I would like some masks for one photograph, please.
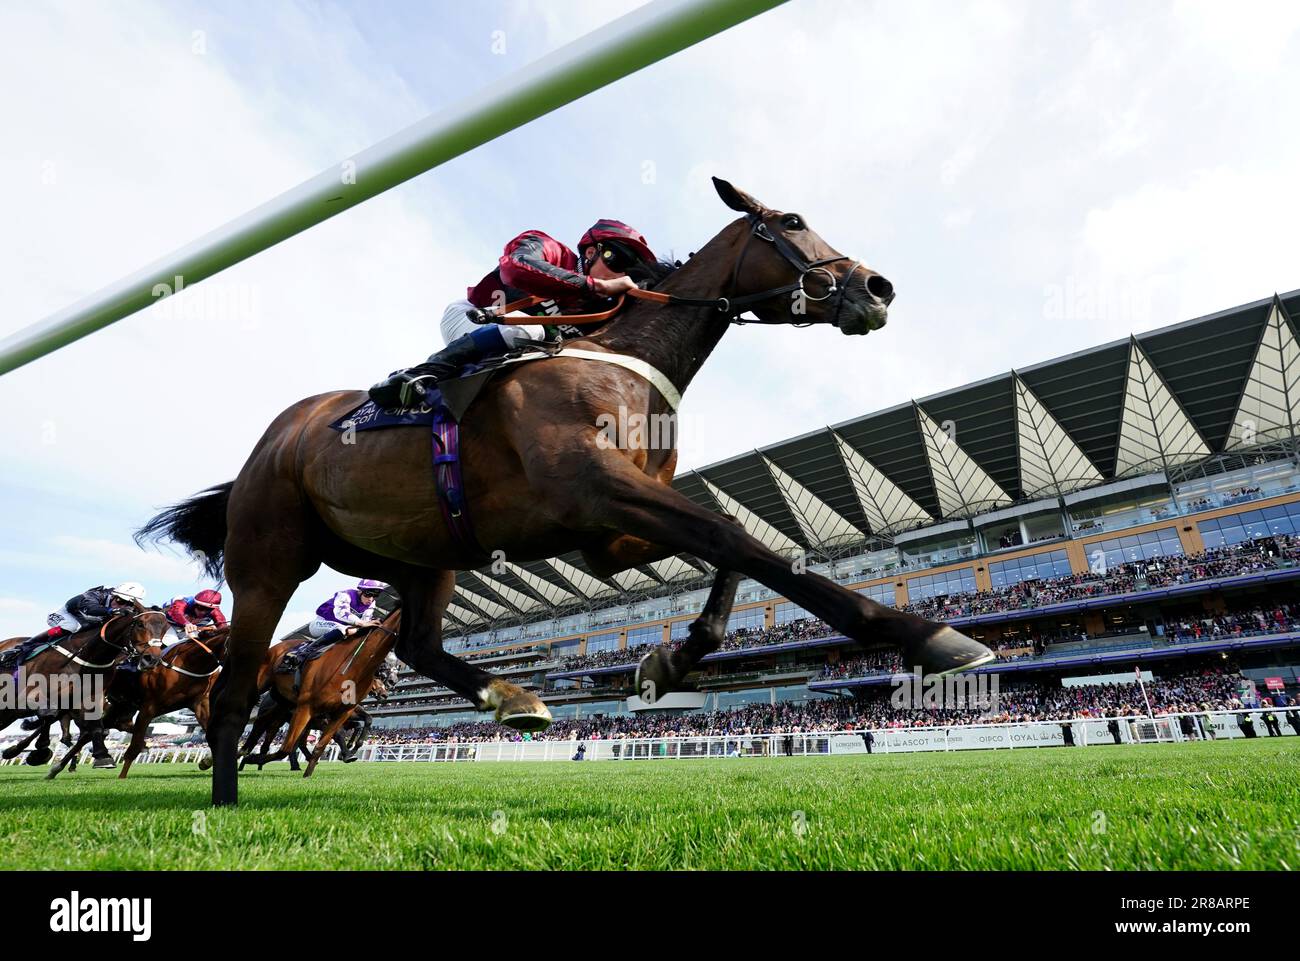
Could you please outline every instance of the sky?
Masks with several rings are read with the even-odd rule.
[[[46,614],[89,585],[142,580],[153,603],[208,586],[180,553],[137,549],[130,534],[159,507],[234,477],[268,422],[301,396],[364,385],[437,349],[442,307],[490,269],[506,239],[537,227],[570,244],[599,216],[634,223],[660,253],[686,257],[733,219],[713,193],[710,175],[724,177],[776,209],[797,211],[830,243],[890,277],[898,293],[886,328],[848,341],[833,329],[740,327],[731,330],[685,396],[681,469],[695,468],[797,434],[1077,350],[1300,287],[1294,232],[1300,213],[1294,170],[1300,153],[1300,5],[1289,2],[794,1],[567,106],[120,323],[0,379],[4,419],[0,481],[0,638],[40,630]],[[206,3],[0,1],[0,337],[30,324],[639,5],[615,0],[305,3],[288,0]],[[349,579],[325,569],[300,587],[281,624],[289,629]]]

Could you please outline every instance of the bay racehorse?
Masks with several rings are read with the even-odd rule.
[[[63,745],[70,746],[73,742],[71,736],[71,715],[67,712],[61,712],[57,717],[53,714],[24,721],[23,727],[31,732],[27,737],[7,747],[0,754],[0,759],[10,760],[18,756],[35,741],[35,745],[24,760],[27,765],[38,766],[47,763],[53,754],[50,747],[51,729],[56,720],[61,724]],[[24,635],[0,640],[0,654],[15,647],[28,639]]]
[[[650,697],[671,691],[701,652],[720,643],[738,572],[759,581],[863,645],[901,646],[906,662],[933,674],[963,670],[993,659],[988,649],[947,626],[878,604],[769,549],[734,521],[696,504],[670,486],[677,460],[675,440],[650,447],[610,444],[606,426],[621,415],[662,423],[731,324],[748,310],[763,324],[831,324],[845,334],[865,334],[884,325],[894,290],[885,277],[833,249],[796,214],[770,209],[728,183],[714,179],[722,201],[742,215],[655,287],[657,302],[637,300],[589,335],[565,342],[589,356],[559,356],[515,365],[491,380],[461,418],[463,493],[476,538],[461,537],[443,518],[433,477],[428,430],[394,429],[343,435],[329,427],[368,399],[362,391],[335,391],[299,401],[274,419],[234,481],[208,490],[152,518],[139,537],[170,537],[203,558],[209,575],[225,574],[234,596],[229,668],[214,702],[209,737],[214,756],[213,803],[237,802],[236,743],[257,697],[256,678],[274,629],[297,586],[324,564],[344,573],[389,581],[400,593],[403,615],[397,653],[404,661],[519,730],[537,730],[550,723],[549,713],[538,697],[442,649],[442,615],[455,589],[454,572],[485,565],[491,552],[512,562],[542,559],[578,549],[595,574],[605,576],[678,553],[693,554],[719,569],[713,599],[680,656],[661,650],[648,655],[638,676],[639,690]]]
[[[104,699],[107,680],[118,665],[129,657],[147,664],[162,647],[162,640],[170,626],[161,611],[139,609],[134,613],[114,615],[102,623],[52,641],[50,645],[14,671],[14,677],[23,679],[26,691],[35,692],[24,697],[27,703],[0,710],[0,730],[20,718],[66,712],[77,724],[83,744],[86,739],[94,743],[95,766],[114,767],[103,742]],[[75,753],[74,748],[49,775],[55,775]]]

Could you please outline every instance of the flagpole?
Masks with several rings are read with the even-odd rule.
[[[1151,706],[1142,677],[1140,666],[1135,666],[1135,672],[1136,678],[1145,702],[1149,718],[1154,719],[1154,715]]]

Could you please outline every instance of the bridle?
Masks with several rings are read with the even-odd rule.
[[[177,662],[182,655],[179,651],[174,655],[172,663],[159,658],[159,665],[175,672],[189,677],[202,679],[210,677],[221,671],[223,667],[221,657],[197,636],[184,638],[180,643],[194,643],[213,659],[215,665],[213,669],[206,673],[199,673],[177,666]],[[214,634],[221,630],[220,628],[210,633]]]
[[[144,652],[138,652],[132,642],[121,644],[107,638],[108,627],[124,615],[118,615],[107,620],[102,624],[96,638],[89,640],[80,647],[76,653],[69,651],[57,642],[51,647],[68,660],[81,666],[93,669],[103,669],[111,667],[119,661],[139,653],[142,657]],[[88,661],[79,655],[87,650],[97,640],[118,653],[110,661],[102,664]],[[129,615],[128,624],[150,612],[145,611]]]
[[[787,324],[798,327],[810,326],[812,322],[791,324],[785,320],[765,320],[759,317],[742,321],[739,317],[752,306],[774,298],[798,292],[808,301],[819,302],[835,297],[831,325],[838,327],[844,298],[850,279],[864,265],[843,254],[809,262],[782,231],[771,229],[760,215],[750,212],[745,216],[750,225],[749,234],[733,266],[728,287],[730,295],[716,298],[691,298],[636,288],[627,292],[627,297],[664,305],[706,307],[726,315],[731,323]],[[734,293],[746,257],[755,239],[773,245],[777,253],[798,272],[795,282],[741,296]],[[624,298],[620,297],[613,307],[603,312],[578,315],[558,315],[558,319],[567,325],[579,326],[602,323],[617,314],[623,306]],[[510,312],[527,308],[543,302],[545,297],[529,296],[495,309],[484,310],[488,320],[503,323]],[[829,286],[820,296],[809,293],[805,286],[806,277],[818,273],[825,275]],[[851,266],[841,281],[826,267],[844,261],[851,261]]]
[[[749,213],[746,218],[751,226],[750,233],[733,267],[728,290],[734,291],[747,254],[754,239],[772,244],[785,261],[799,273],[796,280],[792,283],[739,297],[731,296],[696,303],[700,305],[712,305],[719,311],[727,313],[733,323],[787,323],[783,321],[766,321],[756,316],[753,321],[740,321],[739,316],[751,306],[769,299],[799,292],[807,301],[820,302],[836,296],[831,322],[832,326],[838,327],[843,298],[849,281],[862,265],[860,261],[853,261],[841,284],[827,265],[851,260],[846,254],[809,262],[781,231],[771,229],[757,213]],[[819,297],[809,293],[805,287],[805,278],[814,273],[821,273],[827,278],[828,288]],[[678,303],[687,303],[686,299],[678,299]]]

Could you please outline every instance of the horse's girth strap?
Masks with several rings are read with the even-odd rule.
[[[657,389],[674,412],[679,408],[681,401],[681,393],[663,373],[647,362],[637,357],[619,354],[564,347],[552,356],[593,360],[618,366],[633,372],[645,379]]]

